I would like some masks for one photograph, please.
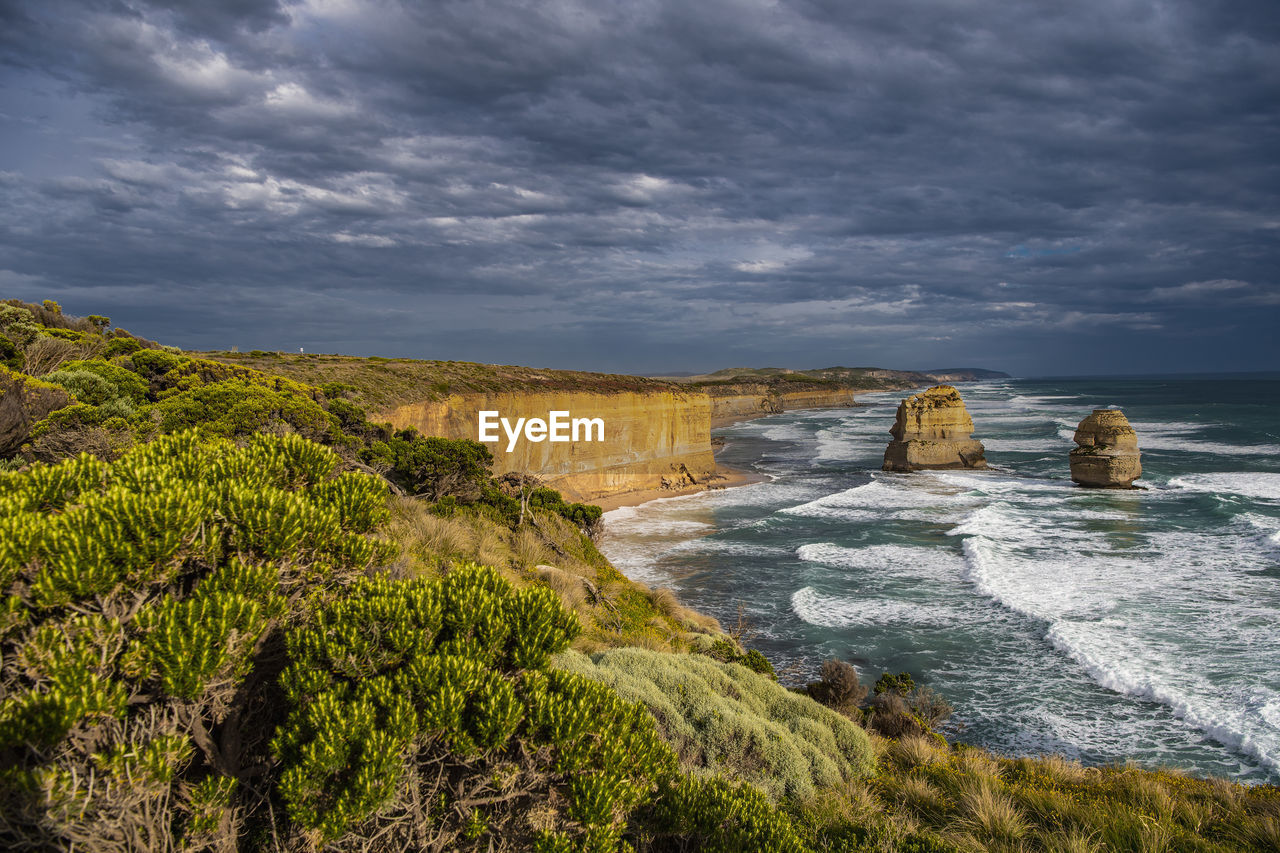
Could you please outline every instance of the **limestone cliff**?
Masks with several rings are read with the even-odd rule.
[[[716,477],[710,434],[710,427],[787,410],[851,406],[856,392],[918,386],[928,380],[923,374],[868,368],[828,368],[818,371],[796,371],[778,368],[732,369],[702,376],[658,378],[464,362],[251,351],[206,353],[205,357],[316,385],[362,406],[372,418],[444,437],[479,439],[479,411],[495,411],[510,420],[548,417],[552,411],[570,412],[573,418],[601,418],[605,424],[604,441],[555,443],[520,440],[510,453],[505,440],[491,445],[495,475],[518,472],[536,476],[574,500],[593,500],[623,493],[701,485]]]
[[[971,438],[974,427],[960,394],[953,386],[939,385],[907,398],[899,405],[894,426],[890,431],[893,438],[885,452],[883,470],[905,472],[926,469],[970,468],[977,469],[987,468],[982,443]]]
[[[855,391],[847,388],[825,388],[820,390],[776,391],[764,385],[757,386],[743,385],[727,389],[735,392],[729,394],[717,393],[710,396],[711,426],[721,426],[741,420],[800,409],[849,407],[855,405]]]
[[[1119,409],[1096,409],[1080,422],[1073,438],[1078,446],[1069,453],[1071,477],[1074,482],[1087,487],[1102,488],[1131,488],[1133,481],[1142,475],[1136,432]]]
[[[614,494],[705,483],[714,476],[715,465],[710,442],[710,401],[705,395],[668,389],[603,393],[531,389],[521,391],[452,394],[443,399],[402,405],[385,414],[396,428],[413,426],[426,435],[478,439],[480,411],[495,411],[514,422],[518,418],[547,418],[550,411],[570,412],[574,418],[601,418],[604,424],[603,441],[535,442],[520,438],[509,453],[505,434],[497,444],[487,444],[494,456],[493,474],[513,472],[535,475],[573,500],[588,501]]]

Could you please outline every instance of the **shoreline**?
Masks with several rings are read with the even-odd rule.
[[[757,472],[732,468],[717,463],[716,473],[709,484],[700,484],[677,490],[651,489],[621,493],[585,502],[599,506],[606,512],[625,507],[631,507],[665,498],[689,496],[706,491],[739,487],[767,481],[772,478]],[[759,411],[711,419],[712,430],[776,415],[797,412],[863,408],[869,404],[859,402],[856,398],[851,404],[844,405],[807,407],[776,412]],[[720,448],[713,445],[713,452],[718,452]],[[860,393],[875,393],[869,391]]]
[[[606,513],[620,508],[638,506],[656,500],[667,498],[680,497],[750,485],[761,482],[766,482],[771,478],[757,472],[731,468],[718,465],[715,475],[709,481],[681,489],[650,489],[621,493],[588,502],[599,507]]]
[[[605,513],[621,508],[638,506],[655,500],[693,495],[703,492],[740,487],[768,481],[772,478],[758,472],[733,468],[719,464],[711,482],[676,490],[650,489],[620,493],[585,502],[601,507]],[[790,412],[860,408],[866,405],[855,401],[849,405],[811,407],[780,412],[760,411],[712,419],[711,428],[715,429],[771,416]],[[713,445],[713,453],[721,449]]]

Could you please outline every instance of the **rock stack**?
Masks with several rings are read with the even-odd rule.
[[[1082,486],[1098,488],[1131,488],[1133,481],[1142,475],[1136,432],[1119,409],[1095,409],[1090,415],[1080,422],[1074,435],[1074,440],[1078,446],[1069,453],[1071,479]]]
[[[898,407],[895,424],[890,431],[893,438],[885,452],[883,469],[889,471],[908,472],[925,469],[987,468],[982,442],[970,438],[974,427],[959,392],[951,385],[939,385],[905,399]]]

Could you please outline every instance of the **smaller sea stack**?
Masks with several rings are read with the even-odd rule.
[[[898,407],[895,423],[890,432],[893,437],[885,452],[883,467],[886,471],[907,472],[929,469],[983,469],[987,467],[982,443],[971,438],[974,426],[959,392],[951,385],[939,385],[907,398]]]
[[[1141,476],[1142,471],[1136,433],[1123,413],[1117,409],[1096,409],[1079,423],[1073,439],[1079,446],[1070,452],[1070,466],[1071,478],[1075,483],[1091,488],[1132,488],[1133,481]]]

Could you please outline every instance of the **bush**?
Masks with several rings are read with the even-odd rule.
[[[820,673],[820,679],[807,685],[806,693],[816,701],[848,717],[861,717],[859,707],[868,694],[867,688],[860,683],[856,668],[849,663],[832,659],[823,662]]]
[[[60,377],[86,374],[98,377],[105,383],[109,393],[101,399],[91,399],[89,395],[76,394],[78,401],[100,406],[111,399],[123,399],[134,405],[147,401],[148,385],[141,377],[119,365],[101,358],[96,359],[71,361],[64,364],[54,373],[48,375],[45,380],[69,387]]]
[[[0,333],[0,365],[8,368],[12,370],[20,370],[23,364],[23,356],[22,351],[6,336]]]
[[[439,581],[364,580],[287,636],[292,663],[280,679],[292,709],[273,745],[284,767],[279,788],[291,818],[324,841],[339,838],[382,809],[384,814],[446,806],[435,832],[483,846],[491,841],[503,849],[531,846],[613,849],[626,827],[626,818],[674,768],[674,758],[656,734],[650,715],[598,684],[568,673],[544,671],[551,654],[564,649],[580,628],[546,588],[515,590],[492,569],[465,564]],[[549,798],[563,803],[564,812],[533,829],[521,815]],[[501,793],[485,793],[494,786],[495,768],[501,768]],[[413,785],[399,785],[403,776],[420,772]]]
[[[721,777],[702,778],[687,776],[673,781],[665,786],[653,812],[653,819],[657,833],[664,842],[688,849],[718,853],[736,853],[740,851],[769,851],[773,853],[804,853],[807,849],[786,815],[779,810],[759,790],[742,783],[735,784]]]
[[[363,455],[366,462],[378,464],[388,469],[388,477],[412,494],[434,502],[451,495],[467,503],[478,500],[488,479],[493,454],[483,444],[470,440],[420,436],[414,428],[397,431],[385,441],[375,441]]]
[[[614,687],[624,699],[642,702],[652,711],[666,739],[673,744],[686,767],[702,768],[751,783],[775,797],[812,795],[818,787],[838,785],[873,772],[873,758],[867,734],[852,722],[806,697],[792,693],[766,677],[735,664],[720,664],[701,655],[679,655],[624,648],[585,656],[574,652],[557,657],[557,665]]]
[[[335,419],[316,402],[285,390],[277,391],[238,378],[214,384],[201,385],[169,396],[140,413],[150,417],[160,431],[167,433],[195,427],[210,435],[229,437],[242,436],[286,426],[306,438],[319,441],[334,441],[340,433]]]
[[[556,513],[590,536],[598,535],[601,527],[602,510],[600,506],[565,502],[560,493],[548,487],[537,487],[528,496],[528,506]]]
[[[762,653],[755,649],[751,649],[744,652],[734,640],[726,636],[721,636],[708,646],[695,648],[696,653],[705,655],[723,663],[737,663],[755,672],[764,675],[776,681],[776,674],[772,665]]]
[[[35,423],[72,402],[71,396],[61,387],[0,367],[0,456],[8,456],[16,452],[27,440]]]
[[[333,453],[299,439],[262,436],[240,449],[226,441],[203,442],[191,431],[137,447],[113,464],[88,455],[0,474],[0,761],[7,844],[102,849],[173,848],[179,832],[198,845],[201,835],[232,820],[238,773],[267,759],[266,738],[273,724],[273,706],[262,699],[269,675],[261,665],[273,627],[306,587],[317,594],[388,558],[387,547],[363,535],[386,517],[386,491],[377,480],[352,474],[332,479]]]

